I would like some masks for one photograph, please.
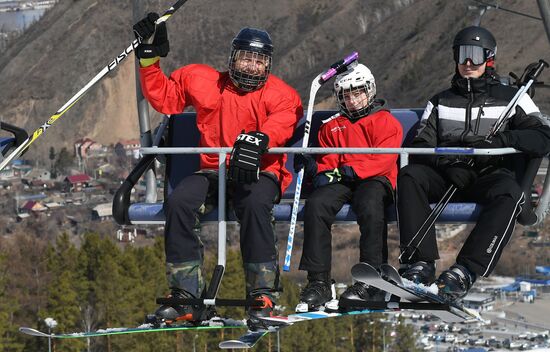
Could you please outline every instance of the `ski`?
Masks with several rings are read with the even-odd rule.
[[[455,301],[450,301],[437,293],[431,292],[431,290],[423,285],[417,285],[407,280],[403,280],[398,271],[392,266],[388,264],[382,264],[381,269],[382,275],[404,288],[413,292],[419,296],[423,297],[427,300],[442,304],[448,304],[452,313],[456,315],[464,317],[465,320],[470,320],[485,321],[480,315],[479,312],[473,309],[465,307],[460,303]]]
[[[243,320],[223,319],[217,318],[201,323],[203,324],[197,326],[189,324],[173,325],[166,325],[157,327],[152,324],[146,324],[133,328],[122,327],[114,328],[100,329],[95,331],[85,332],[64,333],[58,334],[53,333],[49,334],[30,327],[20,327],[19,331],[24,334],[37,337],[64,339],[73,339],[95,337],[113,335],[144,333],[173,331],[196,330],[227,329],[234,328],[246,328],[246,324]]]
[[[221,342],[218,346],[222,349],[247,349],[251,348],[263,337],[269,333],[276,332],[281,329],[292,325],[299,322],[345,316],[352,316],[382,312],[386,310],[387,306],[383,305],[378,309],[371,309],[355,310],[347,312],[314,311],[310,312],[291,314],[287,316],[282,316],[260,317],[259,318],[266,326],[266,328],[258,331],[249,331],[236,340],[230,340]]]
[[[450,302],[435,293],[431,293],[428,289],[411,283],[410,285],[403,282],[396,269],[389,265],[381,265],[382,276],[376,269],[370,265],[365,263],[358,263],[352,269],[352,277],[357,280],[378,288],[394,295],[405,301],[417,303],[422,302],[427,302],[426,308],[420,311],[432,314],[447,322],[456,322],[483,321],[480,315],[474,310],[466,308],[456,302]]]
[[[258,341],[271,331],[265,330],[260,331],[249,331],[238,339],[234,340],[230,340],[222,341],[219,345],[219,349],[249,349],[254,347]]]

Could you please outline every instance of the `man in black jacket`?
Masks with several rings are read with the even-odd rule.
[[[404,252],[401,258],[401,272],[403,277],[427,285],[436,281],[440,293],[452,299],[464,297],[478,276],[488,276],[496,266],[503,249],[510,239],[524,200],[524,194],[513,172],[511,156],[497,157],[475,157],[473,165],[469,162],[470,156],[417,156],[414,162],[401,170],[398,179],[398,204],[401,248]],[[417,147],[458,147],[495,148],[512,147],[533,156],[542,156],[550,152],[550,128],[542,122],[539,110],[527,93],[520,99],[514,113],[501,130],[490,141],[485,138],[491,128],[518,90],[500,83],[494,67],[497,48],[495,39],[489,31],[481,27],[473,26],[459,31],[454,40],[453,47],[456,70],[450,88],[432,97],[428,103],[412,146]],[[435,260],[439,258],[434,227],[432,226],[424,238],[415,235],[431,211],[429,203],[440,200],[450,185],[456,185],[460,199],[480,203],[483,207],[477,222],[458,255],[455,264],[435,279]]]

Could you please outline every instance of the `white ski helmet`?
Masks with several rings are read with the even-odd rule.
[[[369,69],[365,65],[357,63],[357,64],[350,66],[348,70],[341,74],[335,77],[334,92],[341,112],[351,120],[358,119],[366,114],[376,95],[376,87],[374,77]]]

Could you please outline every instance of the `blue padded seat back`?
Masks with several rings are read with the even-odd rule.
[[[199,143],[199,133],[195,123],[195,113],[183,113],[171,116],[169,127],[167,146],[174,147],[196,147]],[[194,155],[175,154],[167,156],[167,163],[166,170],[168,183],[166,189],[168,195],[184,177],[190,175],[199,169],[199,155]],[[392,109],[391,112],[402,124],[404,132],[404,144],[408,143],[413,137],[423,111],[422,109]],[[309,139],[309,147],[318,147],[317,134],[323,120],[327,119],[336,113],[336,111],[318,111],[313,114],[310,134]],[[292,137],[287,144],[288,147],[301,147],[303,138],[306,115],[304,115],[300,121]],[[293,197],[296,181],[296,177],[294,177],[292,183],[287,189],[283,197],[288,199]],[[289,171],[293,172],[293,154],[288,154],[288,159],[286,165]]]

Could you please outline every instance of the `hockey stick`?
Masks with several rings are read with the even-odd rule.
[[[407,261],[411,260],[418,247],[423,241],[430,229],[458,189],[455,185],[451,185],[447,190],[441,200],[439,201],[420,228],[402,251],[399,257],[400,263],[402,256],[407,252],[411,252],[408,255]],[[512,112],[515,108],[519,101],[528,91],[531,86],[542,72],[544,68],[550,66],[544,60],[540,60],[536,68],[530,76],[530,80],[518,90],[505,109],[501,114],[485,138],[490,140],[504,125],[510,117]],[[422,234],[420,240],[413,246],[414,241],[421,232]],[[473,166],[473,160],[470,160],[469,165]],[[444,148],[435,148],[438,149],[446,149]]]
[[[346,57],[346,58],[335,63],[326,71],[316,76],[312,82],[310,92],[309,100],[307,109],[306,120],[304,124],[304,136],[302,142],[302,148],[308,147],[308,143],[314,104],[316,94],[320,87],[334,76],[345,71],[351,63],[357,60],[358,56],[358,52],[353,52],[352,54]],[[291,216],[291,220],[283,269],[285,271],[290,271],[290,265],[296,224],[302,183],[303,181],[304,169],[302,168],[298,173],[294,198]]]
[[[123,60],[127,58],[132,51],[142,42],[136,38],[127,48],[107,65],[78,92],[56,112],[28,138],[20,145],[0,163],[0,171],[4,169],[12,160],[21,156],[32,143],[39,137],[58,119],[74,105],[84,94],[88,92],[90,88],[94,85],[110,72],[114,70]],[[176,12],[187,0],[178,0],[175,4],[166,11],[156,22],[157,25],[164,22]]]

